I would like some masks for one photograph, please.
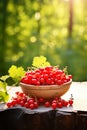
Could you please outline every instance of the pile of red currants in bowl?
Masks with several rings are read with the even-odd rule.
[[[68,82],[72,79],[72,75],[70,75],[66,74],[64,70],[63,70],[58,67],[48,66],[49,67],[40,68],[33,70],[30,71],[30,70],[25,73],[24,78],[23,76],[20,82],[27,84],[34,85],[61,85]]]

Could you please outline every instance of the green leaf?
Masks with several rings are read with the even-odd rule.
[[[0,102],[7,102],[9,99],[9,94],[6,92],[4,92],[0,91]]]
[[[12,77],[10,77],[6,79],[6,82],[8,86],[14,86],[15,82]]]
[[[39,68],[46,67],[46,66],[50,66],[50,64],[47,60],[46,57],[42,56],[38,56],[40,57],[34,57],[33,61],[32,66]]]
[[[8,101],[9,97],[9,94],[7,92],[7,88],[6,90],[7,83],[5,82],[0,81],[0,102],[4,102]]]
[[[0,81],[0,91],[2,91],[6,92],[6,88],[7,84],[8,83]]]
[[[14,65],[12,65],[9,69],[8,71],[10,79],[10,80],[13,80],[15,84],[19,84],[18,83],[24,75],[25,73],[24,68],[22,67],[18,67]],[[11,79],[11,78],[12,78],[13,79]]]
[[[1,77],[0,78],[1,81],[6,81],[9,77],[9,75],[5,75]]]

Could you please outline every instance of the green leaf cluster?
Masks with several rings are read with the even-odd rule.
[[[8,75],[1,76],[0,79],[0,102],[4,102],[8,101],[9,97],[9,94],[7,92],[7,86],[18,86],[20,81],[22,77],[23,75],[24,77],[25,72],[23,67],[18,67],[14,65],[13,65],[9,68],[8,73]]]
[[[9,68],[8,73],[8,75],[1,76],[0,80],[1,79],[4,83],[5,81],[9,87],[9,85],[12,86],[17,86],[19,83],[22,77],[24,76],[25,72],[24,68],[22,67],[18,67],[14,65],[13,65]]]

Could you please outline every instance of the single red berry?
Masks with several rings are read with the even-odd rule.
[[[24,105],[24,107],[29,108],[29,105],[27,101]]]
[[[69,80],[70,82],[70,80],[69,76],[66,76],[67,83]]]
[[[72,106],[73,102],[73,100],[71,98],[69,101],[69,105]]]
[[[56,75],[57,80],[60,80],[61,79],[61,75]]]
[[[58,102],[57,106],[58,108],[62,108],[63,106],[61,102]]]
[[[52,102],[53,103],[57,103],[57,100],[54,99]]]
[[[66,107],[68,106],[68,101],[64,101],[63,106]]]
[[[37,80],[36,85],[40,85],[40,81],[38,81]]]
[[[64,78],[63,83],[66,83],[68,81],[65,79]]]
[[[20,104],[21,100],[20,98],[17,98],[17,103]]]
[[[35,102],[34,101],[33,99],[32,99],[30,99],[27,101],[29,105]]]
[[[31,103],[29,106],[30,109],[34,109],[35,108],[34,103]]]
[[[57,108],[57,103],[53,102],[52,104],[52,108],[55,109]]]
[[[52,66],[48,66],[44,68],[46,69],[44,70],[50,71],[54,68]]]
[[[48,71],[44,69],[43,72],[44,76],[45,74],[48,75],[47,73]]]
[[[58,102],[61,102],[64,107],[66,103],[64,102],[67,102],[63,99],[62,99]]]
[[[58,79],[56,77],[54,80],[55,85],[56,84],[57,84]]]
[[[17,95],[20,93],[18,91],[14,93]]]
[[[18,96],[23,97],[26,95],[22,92],[19,92]]]
[[[22,99],[24,103],[27,102],[27,97],[23,97]]]
[[[25,104],[23,100],[21,100],[19,104],[22,106],[26,105]]]
[[[49,76],[46,72],[44,75],[44,80],[47,80]]]
[[[21,81],[22,83],[29,84],[29,81],[27,76],[26,76],[22,78]]]
[[[6,104],[8,108],[12,107],[12,102],[9,102]]]
[[[69,78],[72,79],[72,75],[68,75]]]
[[[32,78],[31,83],[32,85],[36,85],[37,83],[37,79],[36,78]]]
[[[36,72],[35,74],[36,78],[40,78],[40,72]]]
[[[51,80],[50,84],[53,85],[55,84],[55,82]]]
[[[30,97],[29,100],[31,100],[35,101],[35,98],[34,97]]]
[[[48,101],[45,102],[45,107],[50,107],[50,102]]]
[[[32,78],[33,77],[30,73],[28,76],[27,74],[28,80],[28,84],[31,84]]]
[[[12,103],[13,106],[17,105],[17,100],[13,100]]]
[[[51,84],[51,79],[49,78],[47,79],[46,80],[46,84],[49,85]]]
[[[44,103],[45,99],[44,101],[44,98],[40,97],[42,98],[38,98],[38,102],[40,103]]]
[[[35,101],[34,103],[34,107],[37,108],[38,108],[39,105],[38,102]]]
[[[40,84],[44,84],[45,82],[44,78],[42,76],[40,79]]]
[[[59,97],[55,97],[54,100],[56,100],[58,103]]]
[[[57,81],[58,86],[59,85],[63,84],[62,80],[61,79]]]

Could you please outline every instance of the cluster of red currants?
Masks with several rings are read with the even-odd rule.
[[[35,109],[42,105],[46,107],[51,107],[53,109],[59,108],[68,107],[73,105],[73,99],[71,98],[67,101],[61,98],[55,97],[55,98],[51,100],[47,100],[43,98],[38,98],[30,97],[26,95],[22,92],[16,92],[16,97],[13,97],[11,101],[10,101],[6,104],[8,108],[9,108],[19,105],[23,107],[31,109]]]
[[[60,85],[61,85],[71,80],[72,79],[72,75],[66,75],[64,71],[65,70],[62,70],[57,67],[50,66],[48,67],[42,68],[31,71],[26,72],[25,76],[21,79],[21,82],[26,84],[37,85],[57,85],[55,84]]]

